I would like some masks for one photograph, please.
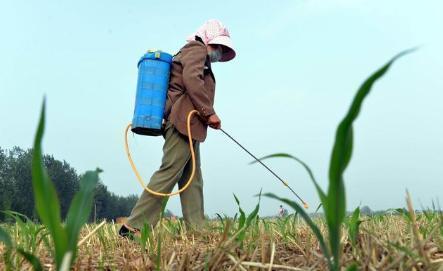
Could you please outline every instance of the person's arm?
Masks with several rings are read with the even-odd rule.
[[[204,85],[204,68],[207,54],[207,50],[204,44],[197,42],[191,42],[182,48],[181,53],[181,61],[183,68],[183,82],[187,92],[193,104],[196,109],[204,119],[208,120],[209,116],[214,115],[215,113],[212,103],[208,95],[208,93]]]

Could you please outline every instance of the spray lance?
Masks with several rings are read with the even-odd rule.
[[[220,128],[221,131],[239,146],[265,168],[272,174],[284,185],[303,203],[304,207],[304,208],[308,209],[309,207],[308,203],[303,200],[288,184],[287,182],[280,177],[272,170],[259,159],[249,151],[236,140],[229,134],[227,132]]]
[[[144,182],[134,163],[129,149],[128,138],[128,134],[130,130],[136,134],[154,136],[158,136],[162,134],[162,127],[163,115],[169,83],[170,68],[172,61],[172,55],[158,50],[150,50],[138,61],[138,76],[135,108],[132,123],[127,126],[125,130],[125,150],[132,169],[135,174],[138,181],[145,190],[154,195],[166,197],[177,195],[187,189],[191,183],[195,173],[195,153],[192,141],[192,134],[190,122],[193,116],[199,113],[197,110],[193,110],[188,113],[187,120],[187,131],[192,162],[191,173],[186,183],[182,188],[175,192],[169,193],[163,193],[151,190]],[[303,204],[305,208],[308,208],[308,204],[289,186],[287,182],[280,177],[259,159],[249,151],[228,133],[222,129],[219,129],[272,174],[296,196]]]

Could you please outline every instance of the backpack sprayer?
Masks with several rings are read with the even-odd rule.
[[[167,197],[179,194],[188,188],[191,183],[195,173],[195,154],[192,142],[192,134],[190,122],[192,117],[199,114],[197,110],[193,110],[188,113],[187,120],[187,130],[192,162],[191,173],[186,183],[182,188],[175,192],[169,193],[163,193],[152,190],[146,186],[132,159],[129,148],[128,141],[128,134],[129,130],[140,135],[157,136],[162,135],[162,130],[163,116],[169,84],[169,79],[172,60],[173,56],[167,53],[156,50],[150,50],[138,61],[138,75],[136,97],[134,113],[132,123],[127,126],[125,130],[125,150],[129,161],[138,181],[145,190],[154,195]],[[220,130],[270,172],[298,198],[303,204],[305,208],[308,208],[308,204],[290,187],[286,181],[281,178],[260,160],[224,130]]]

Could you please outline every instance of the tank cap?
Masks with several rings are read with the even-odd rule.
[[[140,59],[137,66],[139,66],[142,61],[145,60],[149,60],[147,59],[162,61],[171,64],[172,62],[173,57],[171,54],[164,52],[160,50],[151,49],[147,51]]]

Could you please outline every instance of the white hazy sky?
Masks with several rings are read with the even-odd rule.
[[[215,108],[225,129],[258,156],[279,152],[285,152],[298,156],[311,166],[322,186],[327,187],[327,170],[336,126],[344,115],[357,88],[366,77],[399,51],[419,45],[420,50],[399,60],[372,91],[355,126],[355,147],[352,161],[345,176],[349,210],[361,205],[369,205],[373,210],[404,206],[405,189],[409,189],[417,206],[428,206],[443,195],[443,79],[443,15],[443,3],[439,1],[324,0],[276,1],[39,1],[7,1],[0,2],[0,144],[2,148],[31,147],[42,98],[46,93],[48,119],[44,144],[45,152],[67,161],[80,172],[100,166],[105,172],[100,176],[110,190],[121,195],[138,194],[142,191],[131,170],[123,150],[123,130],[132,117],[135,94],[138,58],[148,49],[157,48],[174,53],[184,44],[186,38],[208,18],[218,18],[229,28],[237,51],[237,58],[232,62],[213,65],[217,81]],[[274,177],[258,165],[248,166],[251,158],[220,132],[211,130],[206,141],[201,147],[206,213],[212,216],[216,213],[234,214],[237,209],[232,194],[236,194],[247,211],[251,211],[258,200],[254,196],[260,189],[286,197],[293,197]],[[268,160],[268,165],[288,181],[293,188],[314,207],[319,201],[316,192],[302,168],[289,159]],[[130,138],[134,157],[146,180],[160,166],[162,138],[134,136]],[[280,203],[264,198],[261,209],[261,216],[275,214]],[[174,198],[167,207],[181,215],[179,198]]]

